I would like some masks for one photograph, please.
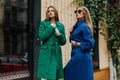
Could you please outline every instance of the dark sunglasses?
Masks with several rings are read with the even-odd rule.
[[[75,10],[74,12],[75,14],[78,13],[80,14],[82,10]]]

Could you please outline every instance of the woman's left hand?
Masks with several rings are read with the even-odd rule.
[[[61,35],[59,34],[61,34],[57,28],[55,28],[56,35],[59,36]]]

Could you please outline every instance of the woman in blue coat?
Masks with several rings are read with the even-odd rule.
[[[93,73],[93,67],[92,62],[91,51],[94,46],[94,39],[92,34],[93,32],[92,26],[93,27],[89,11],[88,10],[85,6],[82,6],[78,8],[75,12],[77,20],[76,24],[75,24],[71,30],[70,35],[70,42],[72,46],[71,57],[70,61],[68,63],[65,68],[65,80],[94,80]]]

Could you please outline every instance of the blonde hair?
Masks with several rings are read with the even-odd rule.
[[[87,24],[90,28],[93,35],[93,26],[90,14],[89,9],[88,11],[87,7],[83,6],[78,7],[81,8],[84,14],[84,17]]]
[[[55,20],[58,21],[59,21],[59,18],[57,9],[53,6],[49,6],[47,9],[46,14],[46,20],[50,20],[49,15],[48,17],[48,12],[49,8],[53,8],[54,10],[55,16]]]

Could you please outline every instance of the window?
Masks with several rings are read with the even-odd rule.
[[[99,46],[98,39],[99,41],[98,32],[98,28],[96,28],[95,31],[94,35],[95,43],[93,51],[93,56],[92,54],[93,60],[93,66],[94,70],[100,69],[99,68]]]

